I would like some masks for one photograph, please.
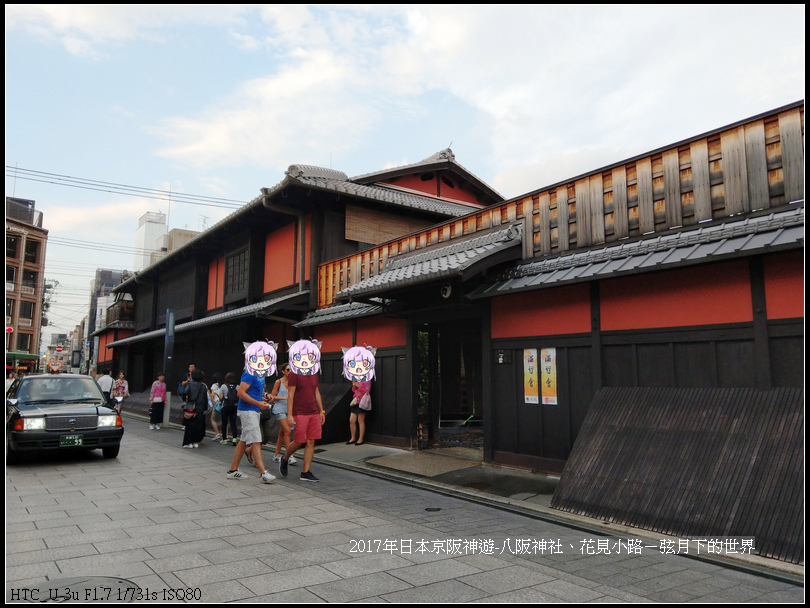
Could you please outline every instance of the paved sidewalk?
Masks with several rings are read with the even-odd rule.
[[[206,441],[199,450],[181,450],[179,430],[149,431],[137,421],[129,419],[119,459],[105,461],[98,453],[45,457],[6,469],[6,563],[7,601],[22,589],[70,589],[80,601],[91,590],[113,589],[120,594],[136,588],[149,600],[184,599],[194,601],[310,602],[391,601],[401,602],[758,601],[802,602],[803,588],[704,562],[644,549],[638,554],[584,555],[578,550],[584,538],[598,538],[577,529],[472,502],[405,483],[393,483],[383,477],[395,474],[428,484],[441,482],[373,464],[374,459],[395,456],[402,452],[377,446],[324,446],[313,468],[322,482],[308,485],[295,479],[300,467],[290,467],[291,477],[266,486],[245,462],[246,481],[226,480],[224,473],[234,448]],[[518,540],[534,541],[534,551],[518,551]],[[464,470],[446,471],[447,462],[437,465],[440,476]],[[364,476],[348,469],[369,467]],[[551,541],[561,552],[546,550]]]

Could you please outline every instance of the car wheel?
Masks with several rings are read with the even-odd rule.
[[[112,459],[117,457],[120,449],[120,445],[112,447],[108,447],[102,448],[104,458],[108,459]]]

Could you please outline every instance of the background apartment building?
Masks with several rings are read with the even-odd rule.
[[[42,323],[42,307],[44,291],[44,268],[48,231],[42,227],[43,214],[35,209],[35,201],[21,198],[6,197],[6,370],[30,372],[37,369],[39,358],[39,348]]]

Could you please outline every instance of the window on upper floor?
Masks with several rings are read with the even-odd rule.
[[[33,271],[28,270],[24,270],[22,278],[22,286],[27,288],[36,289],[37,285],[37,273]]]
[[[225,296],[246,292],[248,284],[248,251],[245,249],[226,258],[225,279]]]
[[[6,283],[14,284],[16,280],[17,270],[14,266],[8,266],[7,264],[6,271]]]
[[[8,299],[7,297],[6,302],[6,316],[9,318],[13,318],[14,306],[14,302],[16,302],[12,299]]]
[[[7,235],[7,244],[6,257],[9,259],[15,259],[18,257],[19,237],[11,235]]]
[[[34,314],[35,305],[33,302],[25,301],[20,301],[19,308],[19,315],[20,319],[24,319],[33,320]]]
[[[31,240],[27,240],[25,247],[25,262],[32,263],[37,263],[39,255],[40,242]]]
[[[21,333],[17,335],[17,341],[16,350],[20,352],[24,352],[29,353],[31,346],[32,338],[31,334]]]

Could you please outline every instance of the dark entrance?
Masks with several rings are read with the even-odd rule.
[[[479,317],[467,319],[416,324],[418,364],[417,406],[418,410],[420,447],[447,447],[452,446],[483,447],[481,326]]]

